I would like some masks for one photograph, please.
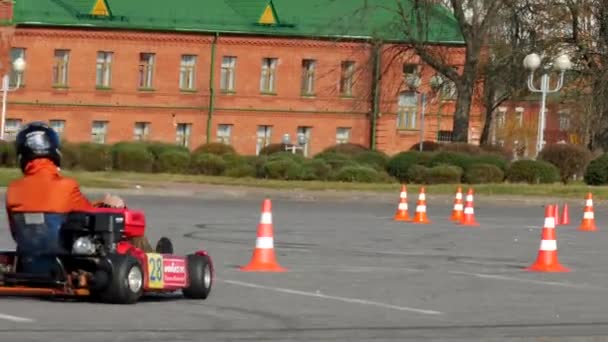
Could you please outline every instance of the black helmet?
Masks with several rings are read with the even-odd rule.
[[[49,158],[58,168],[61,162],[60,143],[58,134],[44,122],[36,121],[26,125],[18,132],[15,143],[17,158],[19,164],[22,171],[24,171],[27,164],[31,161],[38,158]]]

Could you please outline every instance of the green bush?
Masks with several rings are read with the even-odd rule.
[[[118,143],[111,147],[112,163],[114,169],[122,171],[145,172],[150,172],[153,170],[154,160],[153,154],[148,150],[146,145],[141,143]]]
[[[79,151],[78,144],[65,141],[61,142],[61,155],[62,153],[61,168],[63,169],[70,170],[79,169],[78,160]]]
[[[481,147],[477,145],[470,144],[461,142],[451,142],[453,143],[441,144],[440,151],[449,152],[454,152],[461,153],[469,155],[477,155],[482,153],[483,151]]]
[[[77,162],[80,169],[87,171],[105,171],[113,168],[112,155],[111,147],[107,145],[94,143],[79,143],[77,149]],[[136,169],[131,171],[137,171]]]
[[[338,144],[325,149],[320,153],[329,153],[331,152],[344,154],[350,156],[356,156],[360,154],[365,152],[370,151],[369,148],[359,144],[349,143],[345,143],[343,144]]]
[[[264,147],[260,150],[259,155],[270,155],[281,152],[286,152],[286,147],[287,145],[280,143],[276,143],[274,144],[270,144]],[[296,150],[296,154],[300,154],[300,155],[304,154],[302,150]],[[288,152],[292,153],[290,149]]]
[[[395,178],[400,182],[407,182],[408,169],[412,166],[418,164],[422,161],[424,157],[424,153],[417,151],[405,151],[407,152],[402,152],[395,155],[388,161],[386,170],[388,174]]]
[[[319,159],[324,161],[333,169],[331,170],[337,171],[346,166],[356,166],[357,164],[350,156],[342,153],[332,152],[323,152],[315,155],[313,159]]]
[[[423,152],[427,152],[437,151],[441,148],[441,144],[438,143],[433,141],[423,141],[422,145],[423,149]],[[420,151],[420,143],[416,143],[409,148],[410,151]]]
[[[559,169],[561,181],[566,184],[576,175],[582,175],[592,158],[591,152],[587,149],[581,146],[572,144],[552,144],[545,147],[539,154],[538,159],[544,161],[548,162],[554,165]]]
[[[429,169],[426,178],[426,182],[429,184],[449,184],[460,183],[462,178],[463,173],[463,169],[461,167],[453,165],[438,165]]]
[[[511,164],[506,173],[506,177],[508,181],[513,183],[524,182],[531,184],[548,183],[553,183],[559,181],[559,171],[557,167],[552,164],[543,161],[531,160],[518,160]]]
[[[472,184],[495,183],[502,183],[504,180],[504,171],[495,165],[491,164],[485,164],[481,163],[479,164],[475,164],[469,167],[464,173],[464,179],[466,183]]]
[[[245,164],[236,165],[232,167],[226,169],[224,173],[225,176],[237,178],[243,178],[248,177],[255,178],[257,174],[256,173],[256,169],[254,166],[244,163]]]
[[[460,152],[443,151],[435,154],[430,161],[429,166],[433,167],[444,164],[457,166],[463,169],[467,169],[472,163],[473,159],[470,155]]]
[[[354,182],[369,183],[376,182],[380,181],[381,177],[379,173],[374,169],[370,167],[364,166],[345,166],[336,173],[334,177],[335,180],[345,182]]]
[[[280,158],[273,160],[268,160],[264,165],[264,174],[266,178],[274,179],[287,180],[296,180],[301,178],[302,172],[302,165],[296,161],[292,159],[288,158]]]
[[[303,167],[301,178],[304,180],[322,180],[322,181],[330,179],[332,171],[332,167],[322,159],[311,159],[303,162],[302,169]]]
[[[6,141],[0,141],[0,165],[7,167],[15,167],[17,162],[16,157],[16,152],[14,143]]]
[[[212,175],[220,175],[225,172],[226,166],[226,161],[220,156],[215,154],[207,153],[198,153],[191,156],[190,168],[191,172],[195,174]]]
[[[475,156],[473,156],[470,161],[469,168],[473,165],[480,164],[490,164],[495,166],[499,168],[503,173],[506,171],[509,162],[503,156],[494,154],[485,153]],[[465,172],[466,174],[466,169]]]
[[[513,157],[513,152],[506,148],[498,145],[493,145],[487,144],[485,145],[480,145],[481,150],[489,154],[496,155],[501,157],[507,161],[511,161]]]
[[[374,168],[378,170],[385,170],[389,159],[389,157],[384,153],[376,151],[365,151],[355,156],[352,160],[357,163],[361,165],[368,166]]]
[[[608,152],[592,160],[588,165],[585,171],[584,180],[587,185],[603,185],[608,183]]]
[[[196,148],[193,152],[193,154],[207,153],[210,154],[218,155],[233,154],[237,154],[233,146],[227,144],[216,142],[204,144]]]
[[[411,183],[418,184],[424,184],[427,182],[427,178],[430,170],[428,167],[421,165],[413,165],[408,169],[407,176],[407,181]]]
[[[277,152],[272,154],[268,156],[268,161],[273,161],[281,159],[289,159],[294,161],[298,163],[302,163],[305,159],[304,155],[299,154],[295,154],[291,152],[283,151],[285,152]]]
[[[159,172],[166,173],[187,173],[190,161],[190,154],[187,152],[176,150],[165,150],[159,154],[156,164],[155,170]]]

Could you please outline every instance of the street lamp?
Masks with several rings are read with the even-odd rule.
[[[541,99],[541,107],[539,113],[539,120],[537,136],[536,153],[537,157],[544,145],[544,131],[546,124],[546,98],[548,93],[556,93],[563,87],[565,72],[571,68],[572,64],[568,56],[564,54],[555,59],[553,62],[544,66],[542,72],[541,85],[539,89],[534,86],[534,73],[541,65],[541,58],[535,53],[527,55],[524,59],[523,64],[526,69],[530,70],[530,74],[528,78],[528,89],[533,92],[538,92],[542,94]],[[560,76],[556,87],[552,89],[550,87],[550,77],[549,73],[552,65],[553,64],[554,69],[560,72]]]
[[[285,150],[291,150],[294,155],[298,149],[304,150],[303,149],[307,142],[307,139],[304,133],[298,133],[297,136],[297,142],[296,144],[292,144],[290,134],[287,133],[283,135],[282,142],[285,146]]]
[[[19,57],[13,63],[13,68],[18,74],[16,87],[10,89],[10,74],[5,74],[2,79],[2,94],[3,92],[2,101],[2,116],[0,126],[0,140],[4,140],[5,124],[6,110],[7,102],[7,98],[8,92],[16,90],[20,87],[21,83],[21,73],[25,70],[26,66],[26,62],[23,58]]]

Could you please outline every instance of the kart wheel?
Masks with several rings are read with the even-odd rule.
[[[174,248],[173,250],[173,245],[170,239],[166,237],[162,237],[157,243],[156,248],[156,253],[163,254],[173,254]]]
[[[112,265],[112,269],[108,285],[101,292],[94,294],[103,302],[117,304],[133,304],[142,296],[144,281],[143,271],[142,267],[137,259],[130,255],[110,255],[108,258]]]
[[[189,277],[190,283],[189,287],[183,289],[182,291],[185,297],[195,299],[206,299],[210,293],[213,281],[213,271],[211,261],[208,256],[196,255],[192,254],[187,256]]]

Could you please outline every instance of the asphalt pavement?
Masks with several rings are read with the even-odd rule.
[[[475,214],[480,227],[458,226],[449,221],[452,205],[427,193],[429,225],[420,225],[392,221],[398,203],[384,200],[291,198],[271,197],[277,261],[289,271],[282,273],[244,273],[237,268],[249,262],[254,247],[263,196],[259,194],[244,196],[209,194],[176,196],[124,195],[130,206],[146,210],[149,238],[154,244],[162,235],[173,239],[177,254],[187,254],[199,249],[208,250],[215,262],[217,277],[210,297],[204,301],[186,300],[177,295],[146,298],[136,305],[119,306],[13,297],[0,298],[0,341],[410,341],[608,341],[608,219],[603,206],[597,206],[595,212],[599,232],[581,232],[576,229],[582,217],[584,201],[568,201],[571,225],[557,227],[559,261],[572,271],[567,273],[533,273],[524,271],[537,257],[544,218],[543,204],[518,202],[505,203],[475,196]],[[0,230],[0,247],[13,247],[7,230]],[[415,198],[410,194],[410,215],[415,207]]]

